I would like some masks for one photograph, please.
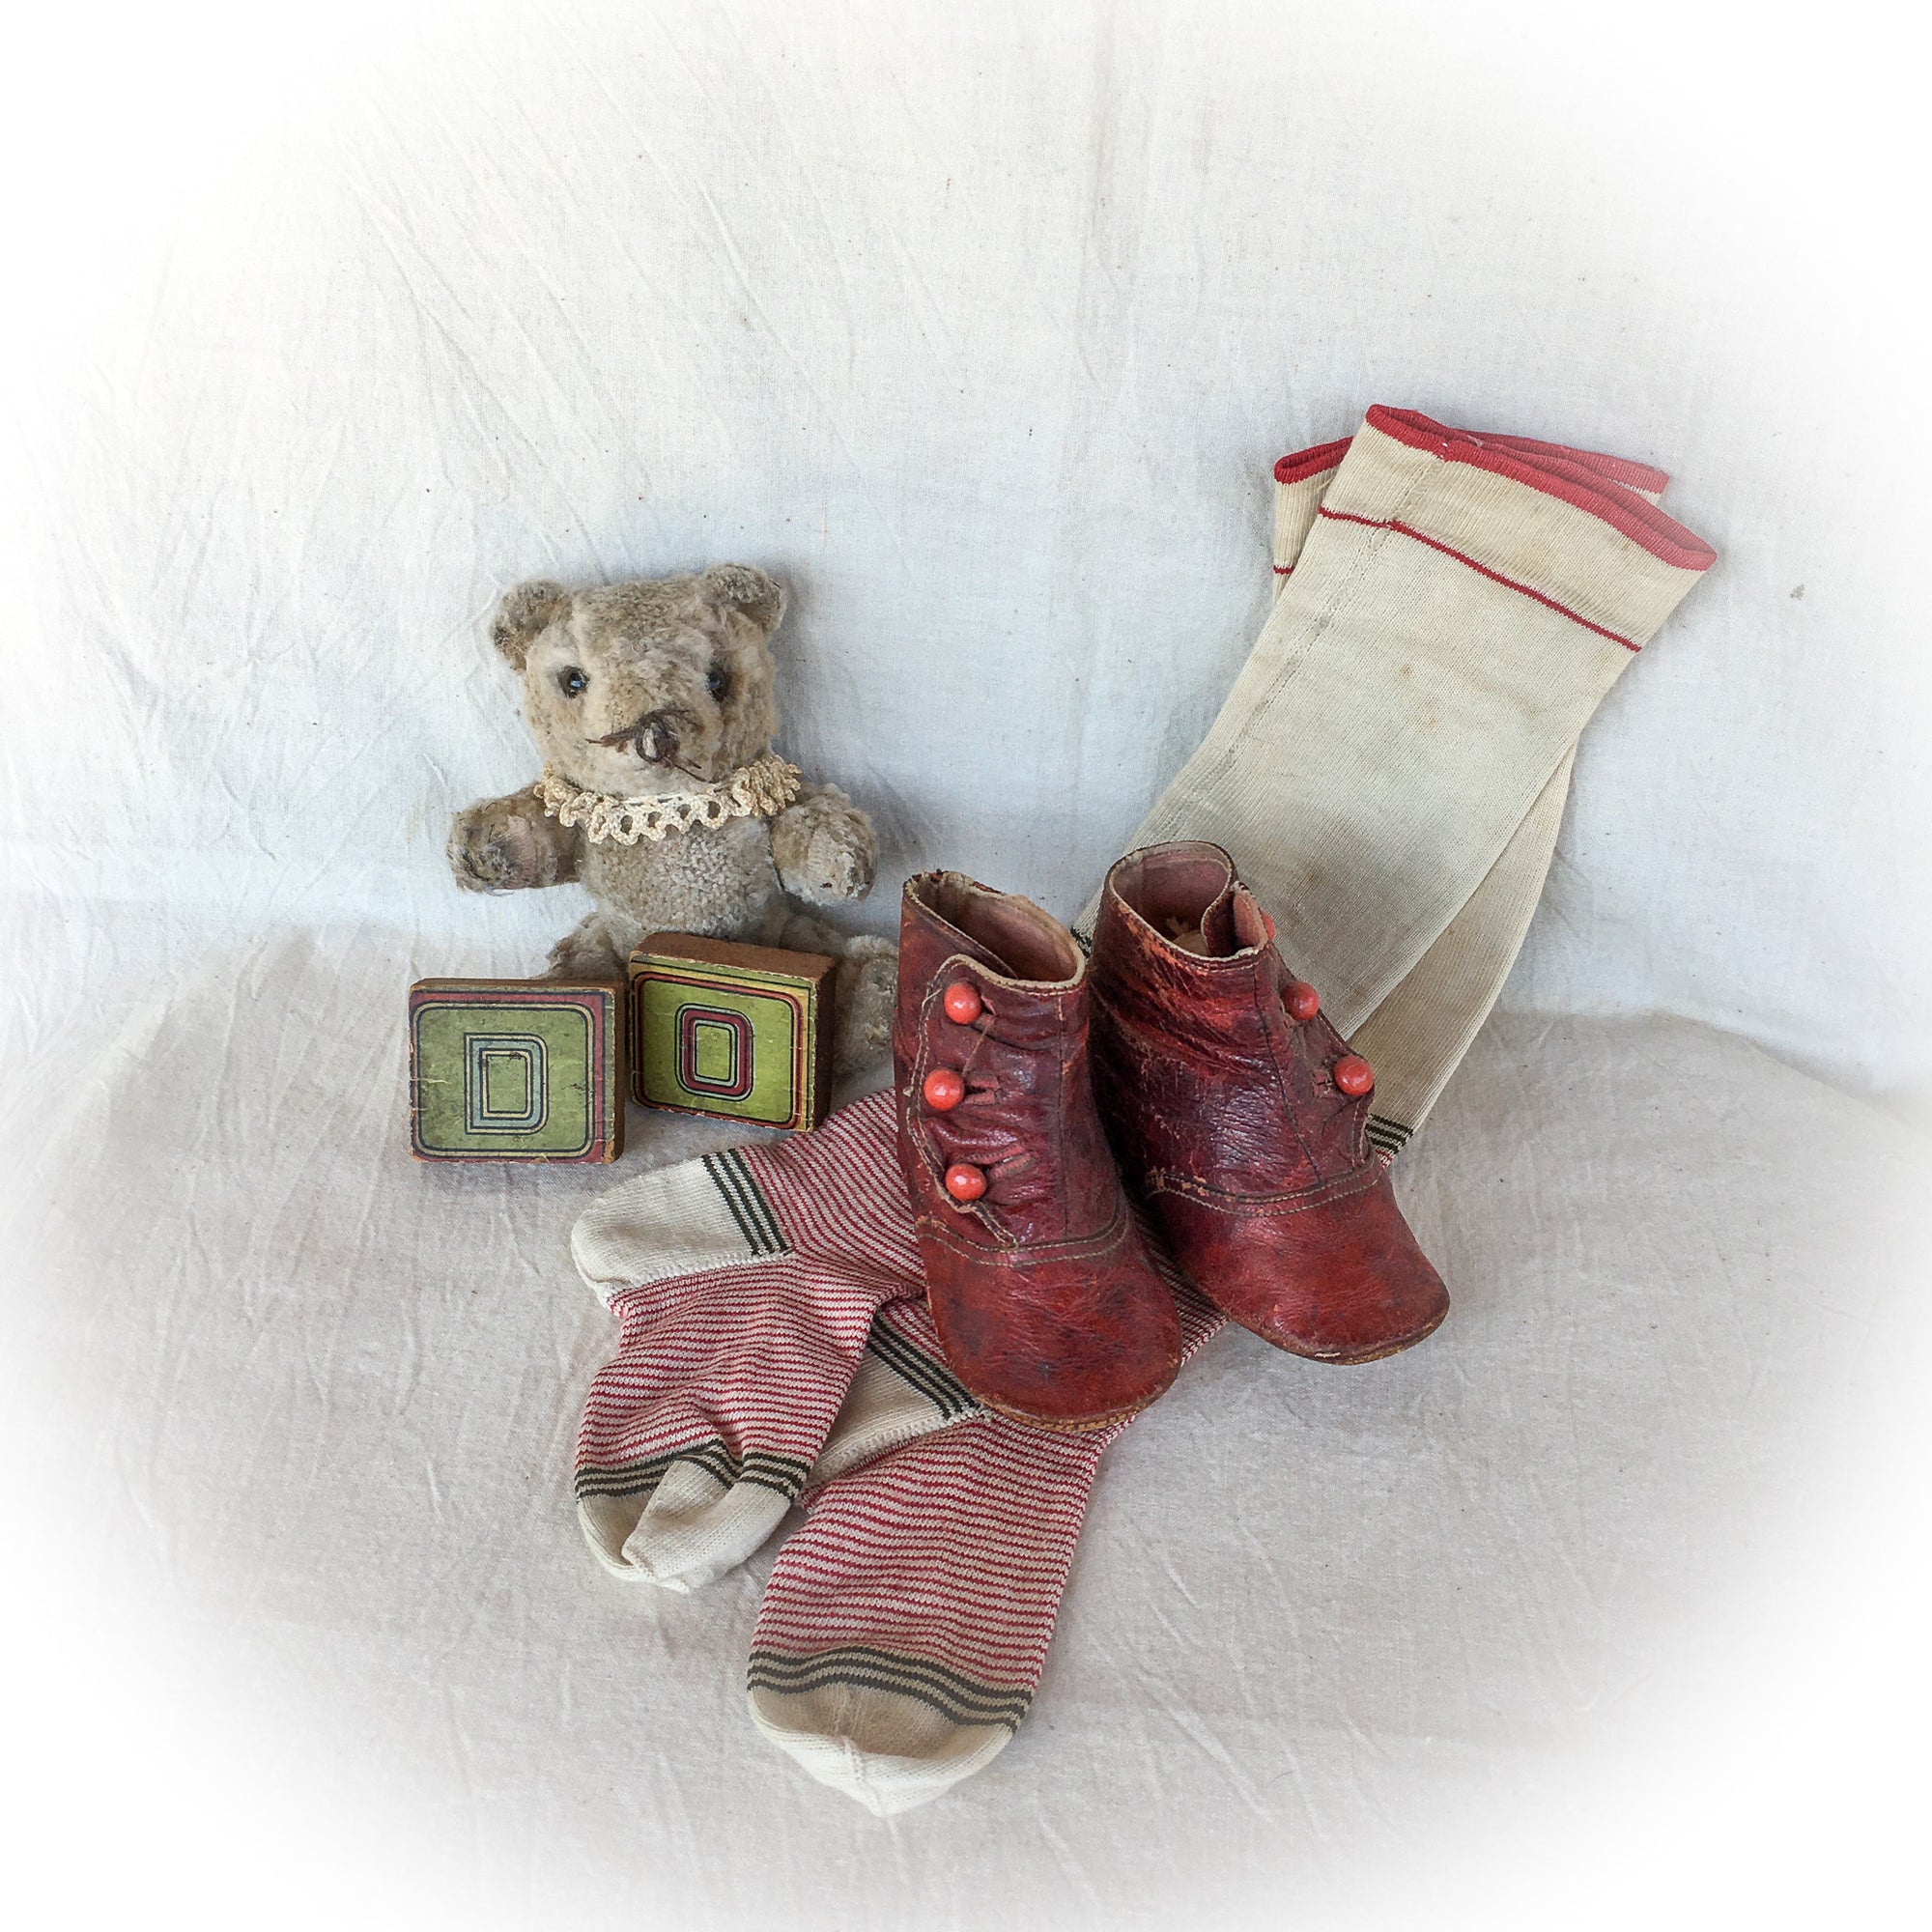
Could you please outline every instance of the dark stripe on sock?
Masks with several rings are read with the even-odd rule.
[[[1367,1122],[1365,1130],[1368,1141],[1379,1150],[1393,1153],[1400,1152],[1411,1137],[1413,1129],[1390,1119],[1371,1114]]]
[[[679,1454],[619,1468],[582,1467],[576,1472],[575,1491],[580,1501],[590,1495],[624,1497],[653,1494],[672,1465],[680,1462],[701,1469],[723,1489],[731,1488],[736,1473],[729,1458],[721,1451],[699,1446]]]
[[[796,1497],[803,1489],[809,1471],[803,1464],[796,1470],[748,1466],[739,1476],[739,1486],[762,1487],[789,1501]]]
[[[867,1348],[894,1373],[941,1409],[950,1420],[974,1412],[980,1406],[946,1368],[876,1319],[867,1337]]]
[[[791,1249],[775,1212],[760,1187],[741,1150],[727,1150],[724,1157],[737,1175],[749,1207],[764,1231],[769,1242],[769,1251],[776,1254],[789,1253]]]
[[[729,1150],[705,1157],[707,1170],[725,1200],[754,1256],[785,1255],[791,1251],[772,1211],[743,1156],[737,1150]]]
[[[619,1497],[654,1493],[672,1465],[682,1463],[696,1465],[725,1489],[744,1482],[792,1497],[802,1489],[810,1467],[804,1459],[773,1452],[748,1451],[741,1456],[731,1455],[721,1438],[715,1437],[618,1465],[580,1465],[573,1484],[579,1500],[593,1495]]]
[[[703,1157],[704,1168],[724,1200],[748,1249],[754,1255],[761,1252],[760,1238],[736,1197],[733,1184],[727,1178],[719,1155],[708,1154]]]
[[[768,1651],[753,1651],[748,1670],[748,1688],[769,1690],[780,1695],[797,1695],[833,1685],[872,1689],[921,1701],[956,1723],[1017,1729],[1032,1702],[1032,1692],[1019,1689],[1001,1690],[980,1685],[930,1661],[855,1646],[798,1659]]]
[[[748,1673],[748,1689],[768,1690],[779,1695],[803,1695],[819,1689],[834,1688],[867,1690],[902,1696],[926,1705],[952,1723],[964,1727],[1002,1727],[1016,1733],[1026,1713],[1022,1710],[995,1715],[956,1706],[942,1695],[911,1684],[903,1684],[878,1677],[866,1670],[850,1666],[835,1669],[806,1684],[771,1683],[755,1667]]]
[[[761,1203],[741,1161],[734,1157],[735,1150],[707,1157],[707,1164],[715,1182],[724,1196],[753,1253],[761,1257],[786,1251],[783,1241],[775,1239],[765,1218],[760,1215]]]
[[[753,1652],[753,1661],[772,1677],[806,1677],[825,1667],[849,1665],[874,1670],[902,1680],[918,1682],[965,1705],[1004,1709],[1030,1701],[1031,1692],[1018,1686],[990,1686],[973,1679],[950,1665],[918,1654],[888,1651],[866,1645],[836,1646],[802,1657],[770,1649]]]

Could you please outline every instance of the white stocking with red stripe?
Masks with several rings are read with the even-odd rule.
[[[1351,1035],[1398,986],[1468,902],[1554,778],[1601,697],[1714,558],[1708,547],[1628,485],[1558,451],[1448,429],[1406,412],[1374,409],[1322,489],[1293,570],[1213,727],[1138,830],[1134,847],[1183,837],[1219,841],[1275,920],[1284,958],[1318,987],[1337,1027]]]
[[[1370,1138],[1389,1151],[1398,1151],[1421,1125],[1492,1009],[1527,932],[1555,849],[1575,759],[1574,746],[1565,755],[1489,870],[1425,953],[1354,1031],[1350,1042],[1377,1069],[1377,1105],[1369,1124]],[[1286,456],[1275,467],[1274,571],[1277,596],[1285,592],[1350,442],[1347,439]],[[1484,436],[1472,440],[1514,458],[1524,468],[1614,503],[1621,490],[1656,504],[1670,480],[1664,471],[1628,459],[1520,438]]]

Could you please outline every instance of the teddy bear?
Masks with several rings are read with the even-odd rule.
[[[875,880],[878,842],[869,819],[836,785],[809,783],[771,748],[779,720],[772,639],[786,607],[781,584],[753,566],[721,562],[695,574],[570,591],[549,581],[522,583],[500,598],[490,638],[520,675],[527,719],[545,764],[536,785],[472,805],[454,817],[446,851],[458,884],[488,894],[581,882],[595,909],[550,952],[551,978],[621,979],[632,948],[662,929],[831,953],[839,960],[834,986],[834,1072],[849,1072],[885,1052],[895,990],[895,953],[881,938],[842,935],[804,909],[863,901]]]

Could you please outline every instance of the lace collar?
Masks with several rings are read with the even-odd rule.
[[[668,835],[697,826],[718,827],[738,816],[774,817],[793,802],[802,786],[800,769],[770,751],[724,779],[695,790],[622,797],[580,787],[559,777],[549,765],[532,789],[547,812],[566,827],[582,827],[592,843],[610,840],[632,846],[641,838],[657,842]]]

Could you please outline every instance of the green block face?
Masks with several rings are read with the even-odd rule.
[[[822,1114],[824,984],[818,957],[713,942],[706,950],[738,956],[729,960],[643,952],[632,956],[634,1097],[645,1104],[782,1127],[809,1127]],[[781,970],[791,961],[804,961],[803,973]],[[737,963],[763,955],[773,965]]]
[[[411,990],[412,1149],[422,1159],[599,1161],[612,1159],[622,1144],[622,1031],[616,987],[535,982],[425,981]]]

